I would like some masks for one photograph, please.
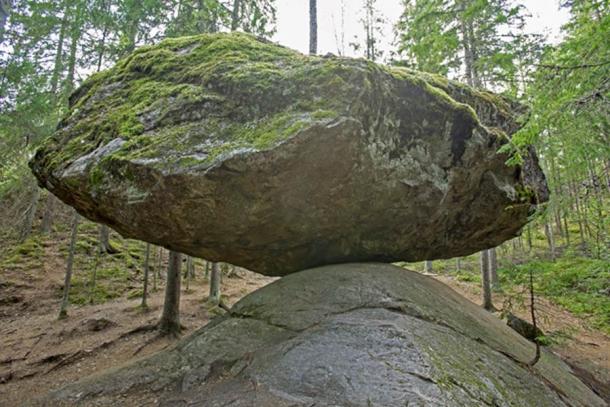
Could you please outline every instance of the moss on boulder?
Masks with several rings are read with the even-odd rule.
[[[316,265],[349,261],[421,260],[465,255],[497,244],[518,234],[538,202],[548,197],[544,178],[532,152],[523,167],[506,167],[507,156],[495,153],[518,127],[516,116],[521,109],[501,97],[431,75],[350,58],[305,56],[297,52],[244,34],[214,34],[166,40],[157,45],[140,48],[108,70],[92,76],[70,97],[71,108],[56,132],[39,150],[30,164],[40,183],[88,218],[107,224],[126,236],[144,240],[199,257],[236,264],[268,275],[282,275]],[[533,191],[530,197],[518,191]]]

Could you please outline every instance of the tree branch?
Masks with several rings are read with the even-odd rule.
[[[610,60],[594,64],[586,64],[567,66],[562,65],[542,64],[535,64],[535,66],[548,69],[559,70],[570,70],[585,69],[603,66],[610,64]]]

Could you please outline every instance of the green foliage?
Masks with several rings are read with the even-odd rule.
[[[408,0],[403,1],[405,9],[397,25],[397,31],[399,35],[399,53],[404,58],[403,63],[416,69],[443,75],[447,75],[451,69],[458,68],[461,64],[458,52],[460,41],[456,28],[446,29],[451,22],[451,14],[445,11],[446,4],[445,0],[438,0],[412,1]]]
[[[386,21],[384,16],[377,8],[377,0],[363,0],[362,3],[360,22],[364,33],[364,38],[361,39],[357,34],[354,38],[354,41],[349,44],[355,51],[363,50],[363,57],[372,61],[376,61],[383,56],[383,51],[379,46],[380,41],[383,36],[383,25]]]
[[[505,0],[403,0],[404,11],[396,27],[398,38],[398,54],[402,59],[396,63],[425,71],[445,75],[464,72],[463,80],[475,86],[500,87],[510,93],[516,94],[519,89],[518,81],[528,73],[533,57],[536,53],[540,39],[532,35],[527,35],[522,32],[525,16],[524,7]]]
[[[532,83],[526,95],[532,107],[531,117],[526,125],[513,139],[513,144],[519,149],[534,143],[543,155],[550,186],[554,194],[549,205],[549,213],[563,213],[579,220],[583,245],[592,247],[591,252],[600,258],[608,251],[610,225],[605,203],[608,198],[608,173],[610,166],[610,102],[610,86],[607,81],[610,76],[610,45],[607,39],[610,28],[610,4],[606,1],[585,1],[569,3],[572,13],[572,20],[563,28],[567,38],[555,47],[547,47]]]
[[[25,182],[29,172],[25,164],[38,142],[53,133],[59,119],[65,114],[68,96],[78,80],[80,73],[86,75],[113,63],[120,57],[131,53],[137,45],[154,44],[164,37],[226,30],[235,23],[237,28],[266,38],[274,32],[275,20],[275,0],[241,0],[235,3],[231,0],[73,0],[49,1],[25,0],[12,3],[5,29],[2,33],[3,46],[0,55],[0,140],[0,199]],[[129,112],[117,112],[116,118],[121,124],[118,130],[128,135],[142,132],[141,126]],[[234,4],[240,5],[236,14],[232,17],[230,11]]]
[[[91,222],[83,222],[80,228],[76,249],[74,272],[70,294],[70,302],[77,304],[100,303],[126,295],[133,291],[133,287],[140,285],[140,277],[144,255],[144,246],[141,242],[122,238],[114,235],[110,242],[113,247],[119,251],[112,255],[105,254],[97,255],[99,245],[98,236],[98,225]],[[94,269],[96,269],[96,284],[92,291],[91,279]],[[62,253],[67,256],[67,251],[64,244]]]
[[[511,284],[524,285],[528,283],[530,271],[534,273],[535,279],[535,290],[573,313],[590,317],[592,324],[610,334],[610,280],[610,261],[571,256],[559,258],[556,262],[539,260],[504,268],[498,271],[503,284]]]
[[[9,248],[6,253],[2,253],[2,257],[0,259],[0,269],[27,270],[42,267],[44,259],[44,247],[39,236],[32,236],[23,242]]]
[[[275,0],[232,0],[228,1],[214,0],[181,0],[179,8],[174,4],[173,9],[178,10],[175,18],[170,21],[166,33],[166,37],[175,37],[205,33],[214,33],[229,29],[233,31],[238,30],[264,37],[269,37],[274,34],[275,30],[276,11]]]

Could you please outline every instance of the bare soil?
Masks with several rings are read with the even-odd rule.
[[[67,319],[58,320],[61,288],[63,284],[65,266],[64,261],[51,247],[46,248],[46,261],[39,268],[28,270],[0,270],[0,406],[14,406],[84,377],[158,351],[174,343],[175,338],[157,338],[157,333],[153,328],[160,316],[164,294],[162,286],[150,294],[146,311],[140,307],[141,300],[123,298],[97,305],[70,306]],[[187,292],[183,283],[181,298],[181,322],[184,336],[206,324],[213,317],[224,312],[219,307],[210,307],[206,301],[209,289],[208,281],[203,278],[203,270],[199,269]],[[275,280],[240,269],[233,278],[223,278],[222,285],[223,302],[230,306],[245,295]]]

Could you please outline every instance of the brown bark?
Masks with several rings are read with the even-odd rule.
[[[181,252],[170,251],[169,256],[164,304],[163,311],[159,324],[159,330],[162,335],[166,335],[175,336],[179,335],[181,328],[179,314],[180,297],[181,273],[180,273],[182,258]]]
[[[143,309],[148,307],[147,303],[148,289],[149,269],[150,249],[150,243],[146,243],[145,254],[144,265],[143,282],[143,286],[141,306]]]
[[[63,296],[60,308],[59,319],[67,318],[67,310],[69,303],[69,294],[73,269],[73,265],[79,220],[79,215],[73,208],[72,213],[72,217],[71,234],[66,271],[64,282]]]

